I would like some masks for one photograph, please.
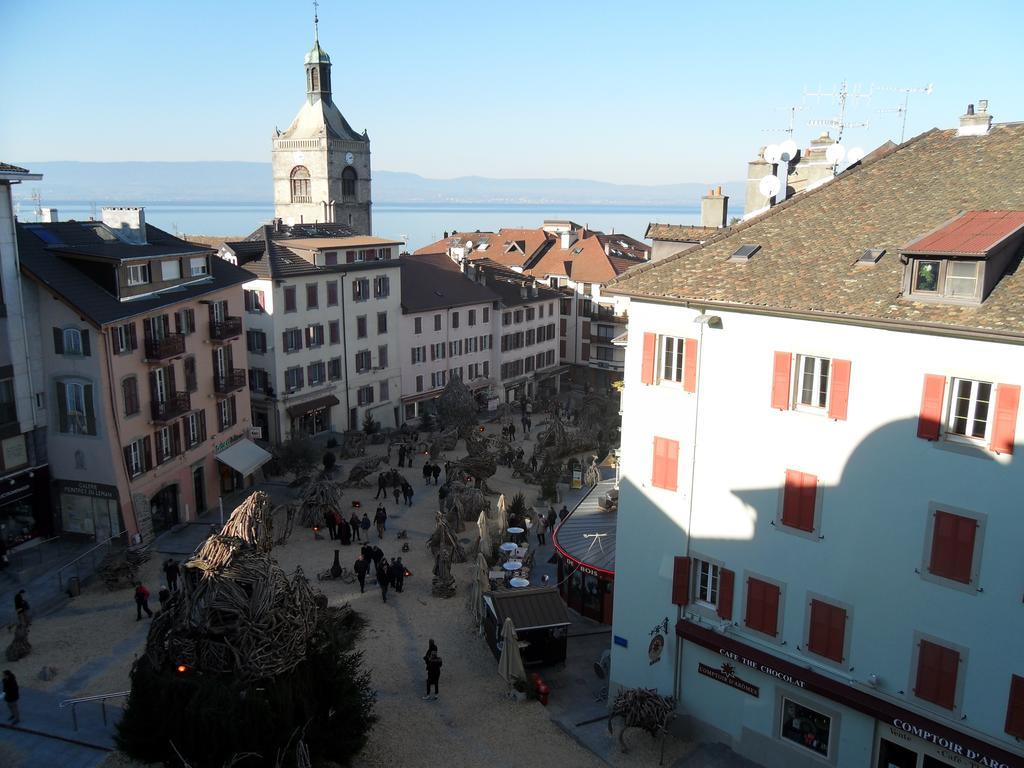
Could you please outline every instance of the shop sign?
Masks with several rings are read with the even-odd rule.
[[[805,682],[787,673],[781,671],[767,664],[760,663],[754,660],[745,657],[735,652],[720,647],[719,654],[736,662],[758,671],[762,673],[776,678],[796,687],[801,688],[805,688]]]
[[[13,486],[6,486],[0,487],[0,505],[4,505],[21,499],[31,495],[31,482],[27,479],[17,483]]]
[[[668,630],[668,619],[666,616],[663,621],[655,626],[649,633],[651,637],[648,650],[649,665],[653,665],[661,660],[662,655]]]
[[[258,440],[262,439],[262,426],[254,426],[249,428],[249,438],[251,439]]]
[[[71,495],[91,497],[112,500],[118,500],[118,494],[117,488],[113,486],[89,482],[57,480],[58,493]]]
[[[18,435],[2,441],[2,455],[4,467],[8,469],[24,465],[28,463],[28,458],[26,442],[24,435]]]
[[[759,697],[759,687],[752,684],[738,677],[735,673],[735,667],[728,662],[723,662],[719,670],[703,663],[698,663],[698,673],[735,688],[754,697]]]
[[[952,759],[959,763],[957,758],[970,760],[987,768],[1011,768],[1011,764],[987,756],[944,735],[934,733],[926,728],[914,724],[897,717],[891,720],[891,725],[896,729],[936,746],[941,750],[940,755],[948,760]]]
[[[242,434],[237,434],[215,445],[214,448],[215,453],[218,453],[229,447],[244,437]]]

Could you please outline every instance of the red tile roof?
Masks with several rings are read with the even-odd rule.
[[[950,254],[984,256],[1005,238],[1024,227],[1024,211],[1016,210],[1004,211],[969,211],[945,223],[932,232],[913,241],[902,249],[903,253],[927,255]]]

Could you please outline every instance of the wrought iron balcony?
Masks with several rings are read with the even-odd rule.
[[[592,310],[591,315],[592,320],[600,322],[624,324],[628,324],[628,313],[624,312],[617,314],[604,308]]]
[[[612,345],[614,336],[610,336],[591,333],[590,338],[591,343],[601,344],[608,345]]]
[[[169,394],[164,402],[153,400],[151,405],[152,409],[152,421],[158,423],[165,423],[173,420],[183,415],[191,410],[190,399],[190,394],[187,392],[175,392]]]
[[[146,358],[151,361],[162,361],[185,353],[185,338],[183,334],[177,333],[169,333],[165,337],[158,339],[145,339],[145,350]]]
[[[227,316],[221,321],[212,321],[210,324],[210,338],[213,340],[223,341],[232,339],[238,337],[242,334],[242,321],[241,317],[233,316]]]
[[[226,395],[244,388],[247,386],[247,378],[245,369],[235,368],[228,371],[223,375],[214,374],[214,390],[219,395]]]

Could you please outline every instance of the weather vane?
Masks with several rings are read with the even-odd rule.
[[[315,42],[318,42],[318,0],[313,0],[314,14],[314,36]]]

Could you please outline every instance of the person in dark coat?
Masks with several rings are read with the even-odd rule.
[[[377,578],[381,591],[382,599],[385,604],[387,601],[387,594],[390,584],[389,566],[387,560],[382,558],[377,569]]]
[[[509,430],[509,439],[513,441],[515,440],[516,429],[514,423],[510,423],[508,428]]]
[[[432,476],[435,486],[438,485],[441,469],[439,464],[434,463],[431,469]]]
[[[553,506],[549,506],[549,509],[547,513],[547,526],[548,530],[553,530],[557,521],[557,517]]]
[[[532,454],[529,462],[532,474],[536,474],[538,465],[538,459],[536,454]]]
[[[160,604],[160,610],[162,611],[166,610],[168,604],[171,596],[171,594],[167,586],[162,585],[158,593],[158,597]]]
[[[398,467],[405,467],[406,450],[406,446],[404,444],[399,446],[398,453]]]
[[[387,514],[383,504],[379,504],[375,514],[374,521],[378,534],[378,538],[382,540],[386,527]]]
[[[16,725],[20,723],[19,701],[20,697],[20,692],[17,680],[12,671],[8,669],[3,671],[3,678],[2,685],[4,698],[10,713],[8,720],[12,725]]]
[[[141,582],[137,582],[134,594],[134,597],[137,608],[137,621],[141,620],[143,610],[149,618],[152,618],[153,614],[148,605],[148,601],[150,596],[150,592]]]
[[[371,522],[367,514],[364,511],[362,518],[360,522],[360,527],[366,537],[366,541],[369,541],[369,534],[368,532],[371,526]]]
[[[391,571],[394,588],[396,592],[400,593],[403,591],[405,572],[406,570],[401,557],[398,557],[393,566]]]
[[[360,592],[365,593],[365,583],[366,577],[369,567],[369,562],[365,555],[366,554],[361,554],[354,563],[353,569],[360,585]]]
[[[451,476],[450,478],[451,468],[451,462],[446,460],[444,468],[446,483],[450,482]]]
[[[342,515],[338,513],[334,513],[336,518],[338,537],[342,545],[347,546],[351,544],[352,540],[351,530],[348,521],[346,521]]]
[[[16,594],[14,598],[14,605],[17,619],[19,624],[28,627],[31,623],[30,605],[25,597],[25,590],[21,589]]]
[[[379,499],[383,493],[386,499],[387,490],[387,479],[382,471],[378,476],[378,492],[374,499]]]
[[[442,662],[436,644],[432,638],[429,642],[428,649],[423,658],[426,667],[427,677],[427,690],[423,700],[436,700],[438,697],[438,686]],[[433,697],[430,692],[433,687]]]
[[[167,585],[170,591],[174,592],[178,590],[178,582],[180,571],[180,567],[177,561],[173,558],[168,558],[163,567]]]
[[[406,506],[412,506],[413,489],[411,485],[406,482],[402,487],[402,492],[406,502]]]
[[[559,520],[562,521],[569,515],[569,511],[565,505],[561,509],[558,514]]]
[[[402,494],[401,486],[395,485],[393,489],[393,496],[395,502],[397,506],[400,502],[399,500]]]
[[[337,524],[334,512],[332,511],[327,511],[324,516],[325,518],[325,525],[329,531],[329,540],[335,540],[337,536]]]
[[[360,521],[357,514],[354,510],[348,520],[351,531],[352,539],[355,541],[361,541],[360,528]]]
[[[375,579],[379,582],[381,575],[381,565],[384,558],[384,553],[378,546],[372,546],[371,556],[375,570]]]
[[[431,474],[432,469],[431,465],[429,461],[425,461],[422,470],[422,475],[424,480],[424,484],[426,485],[430,484]]]

